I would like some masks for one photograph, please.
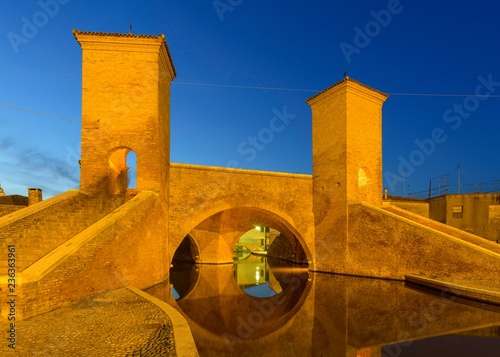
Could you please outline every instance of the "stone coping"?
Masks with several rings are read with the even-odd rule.
[[[464,298],[472,299],[478,301],[500,305],[500,286],[489,286],[480,281],[476,282],[462,279],[440,278],[433,278],[417,275],[405,275],[405,281],[432,289],[450,293],[451,295],[455,295]]]
[[[195,357],[199,356],[188,322],[177,310],[163,301],[133,286],[128,286],[128,289],[154,304],[163,310],[167,314],[171,321],[173,330],[175,350],[177,357]]]
[[[22,209],[7,215],[0,218],[0,228],[4,227],[29,216],[35,213],[43,210],[51,206],[61,202],[65,200],[76,196],[81,193],[77,190],[70,190],[66,192],[55,196],[48,199]]]

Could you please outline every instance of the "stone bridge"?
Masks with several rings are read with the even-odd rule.
[[[83,51],[81,191],[91,196],[125,194],[127,190],[127,174],[126,155],[133,150],[137,157],[137,190],[156,192],[168,208],[164,223],[168,226],[168,244],[170,257],[188,236],[199,263],[227,263],[232,261],[232,252],[239,237],[257,224],[274,228],[287,238],[292,248],[283,258],[299,262],[307,262],[312,269],[330,270],[330,257],[317,260],[316,240],[320,235],[326,252],[336,250],[335,259],[341,263],[345,253],[342,242],[347,240],[347,205],[364,201],[380,207],[382,198],[382,154],[381,150],[382,104],[388,96],[348,77],[308,101],[313,111],[313,175],[298,175],[178,164],[170,163],[169,101],[170,85],[176,74],[164,37],[91,33],[74,31]]]
[[[234,246],[241,235],[256,225],[274,228],[286,238],[288,249],[273,249],[283,259],[307,263],[310,270],[316,271],[401,280],[430,277],[435,288],[457,278],[464,284],[488,286],[491,293],[486,299],[498,298],[500,287],[500,246],[483,239],[382,204],[382,106],[388,95],[347,77],[307,101],[312,110],[313,175],[303,175],[170,163],[170,84],[176,73],[164,36],[98,33],[73,31],[82,48],[82,126],[80,191],[66,193],[0,218],[0,252],[4,258],[13,245],[17,247],[20,316],[33,316],[102,291],[130,285],[143,289],[168,280],[170,265],[176,252],[189,253],[198,264],[232,263]],[[133,191],[127,187],[128,177],[127,156],[132,150],[137,156],[137,187]],[[7,272],[7,260],[1,260],[0,268]],[[5,289],[8,277],[2,276],[0,283]],[[463,291],[477,291],[469,287]]]
[[[274,228],[290,239],[291,244],[295,249],[295,257],[288,256],[282,257],[290,260],[312,263],[314,248],[313,220],[311,203],[312,181],[310,175],[298,175],[258,171],[242,170],[179,164],[171,164],[170,170],[169,231],[169,251],[174,252],[185,237],[189,235],[193,240],[199,254],[198,263],[232,263],[234,248],[239,238],[257,225]]]

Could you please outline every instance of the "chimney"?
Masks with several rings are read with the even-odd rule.
[[[28,205],[30,206],[37,203],[42,201],[42,190],[38,188],[28,188],[28,201],[29,199]]]

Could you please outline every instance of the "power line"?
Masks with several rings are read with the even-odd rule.
[[[323,91],[316,89],[287,88],[279,87],[253,86],[233,85],[217,84],[207,83],[185,82],[172,82],[172,84],[197,86],[229,88],[246,89],[270,90],[287,91],[312,92],[317,93]],[[500,95],[487,95],[465,94],[460,94],[418,93],[389,92],[387,94],[395,96],[415,96],[438,97],[465,97],[474,96],[488,98],[500,98]]]
[[[79,123],[79,121],[49,114],[44,113],[30,110],[28,109],[16,107],[0,103],[0,107],[4,107],[10,109],[21,111],[41,116],[49,117],[55,119],[66,121],[74,123]]]
[[[254,86],[231,85],[219,84],[204,83],[182,82],[172,82],[172,84],[185,85],[197,86],[216,87],[230,88],[245,89],[271,90],[286,91],[290,91],[311,92],[319,92],[319,90],[308,89],[288,88],[276,87]]]
[[[172,82],[172,84],[191,86],[214,87],[225,88],[263,90],[280,91],[308,92],[315,93],[321,92],[322,90],[313,89],[295,88],[279,87],[257,86],[234,85],[211,83],[185,82]],[[495,95],[491,94],[482,96],[474,94],[456,94],[434,93],[422,93],[388,92],[387,94],[394,96],[435,97],[467,97],[471,96],[475,97],[494,98],[500,98],[500,95]],[[70,122],[75,123],[79,123],[79,121],[45,113],[35,111],[23,108],[16,107],[0,103],[0,106],[6,108],[25,112],[37,115]],[[80,75],[68,73],[50,72],[16,69],[0,68],[0,71],[5,71],[29,73],[54,75],[67,76],[80,76]]]
[[[469,94],[449,94],[427,93],[387,93],[387,94],[395,96],[416,96],[437,97],[467,97],[471,96],[481,98],[500,98],[500,95],[493,95],[489,94],[485,95]]]
[[[246,89],[264,90],[285,91],[308,92],[318,93],[324,90],[317,89],[293,88],[281,87],[255,86],[234,85],[211,83],[185,82],[174,82],[172,84],[192,86],[217,87],[225,88]],[[419,93],[397,92],[387,92],[387,94],[394,96],[410,96],[433,97],[468,97],[470,96],[488,98],[500,98],[500,95],[495,95],[491,94],[487,95],[467,94],[458,94],[436,93]],[[78,74],[55,72],[51,72],[28,70],[4,68],[0,68],[0,71],[5,71],[26,73],[45,74],[49,75],[70,76],[79,77],[82,75]]]

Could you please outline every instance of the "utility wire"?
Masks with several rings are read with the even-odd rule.
[[[320,93],[323,90],[312,89],[294,88],[278,87],[256,86],[233,85],[210,83],[184,82],[177,82],[175,81],[171,84],[178,85],[225,88],[242,89],[267,90],[278,91],[285,91]],[[470,97],[468,96],[487,98],[500,98],[500,95],[488,94],[490,95],[462,94],[428,93],[416,93],[394,92],[388,92],[387,94],[394,96],[434,97]],[[0,103],[0,107],[21,111],[37,115],[70,122],[75,123],[79,123],[79,121],[58,116],[39,112],[23,108],[16,107]],[[51,72],[4,68],[0,68],[0,71],[4,71],[30,73],[41,74],[79,77],[79,74]]]
[[[283,87],[252,86],[236,85],[232,85],[209,83],[183,82],[174,82],[172,84],[193,86],[216,87],[226,88],[247,89],[267,90],[286,91],[309,92],[313,92],[317,93],[323,91],[318,89],[289,88]],[[463,97],[474,96],[488,98],[500,98],[500,95],[495,95],[491,94],[487,95],[467,94],[456,94],[434,93],[416,93],[394,92],[388,92],[387,94],[394,96],[412,96],[435,97]],[[52,75],[80,77],[80,74],[50,72],[27,70],[3,68],[0,68],[0,71],[22,72],[27,73],[45,74]]]
[[[287,91],[312,92],[318,93],[323,91],[322,90],[310,89],[288,88],[276,87],[254,86],[231,85],[217,84],[206,83],[184,82],[172,82],[172,84],[197,86],[216,87],[246,89],[270,90]],[[465,94],[449,94],[427,93],[414,93],[392,92],[388,92],[387,94],[395,96],[415,96],[438,97],[463,97],[474,96],[488,98],[500,98],[500,95],[487,95]]]
[[[39,112],[30,110],[28,109],[16,107],[0,103],[0,107],[4,107],[10,109],[21,111],[41,116],[49,117],[55,119],[66,121],[74,123],[79,123],[79,121],[49,114]]]
[[[312,92],[318,93],[324,90],[317,89],[290,88],[282,87],[252,86],[236,85],[232,85],[209,83],[185,82],[177,82],[175,81],[171,84],[194,86],[217,87],[227,88],[246,89],[271,90],[282,91]],[[387,94],[395,96],[412,96],[435,97],[463,97],[474,96],[488,98],[500,98],[500,95],[494,95],[460,94],[432,93],[387,92]],[[38,71],[17,69],[0,68],[0,71],[22,72],[27,73],[45,74],[52,75],[81,77],[80,74]]]
[[[500,95],[484,94],[486,95],[468,94],[453,94],[423,93],[387,93],[387,94],[395,96],[414,96],[435,97],[467,97],[471,96],[481,98],[500,98]]]
[[[286,91],[290,91],[311,92],[321,92],[318,90],[308,89],[286,88],[276,87],[254,86],[231,85],[217,84],[203,83],[181,82],[172,82],[172,84],[185,85],[195,86],[218,87],[228,88],[247,89],[271,90]]]

